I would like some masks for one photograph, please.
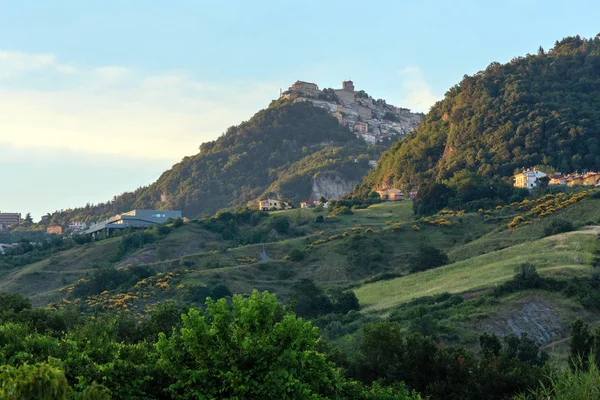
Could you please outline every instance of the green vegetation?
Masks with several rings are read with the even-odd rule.
[[[418,395],[410,391],[400,382],[387,386],[374,383],[369,386],[346,377],[344,371],[338,369],[323,351],[318,331],[312,324],[291,314],[269,293],[260,294],[256,291],[248,297],[234,296],[231,300],[207,301],[205,310],[193,309],[186,310],[167,304],[138,324],[126,314],[109,314],[86,318],[65,312],[19,309],[24,300],[13,296],[12,302],[0,304],[0,336],[2,347],[0,354],[0,396],[9,399],[158,399],[235,398],[325,399],[330,398],[359,399],[420,399]],[[59,327],[42,327],[37,323],[43,319],[60,321]],[[37,311],[31,315],[26,310]]]
[[[88,219],[131,208],[185,208],[192,221],[177,220],[145,231],[128,231],[109,238],[23,241],[0,261],[0,292],[0,315],[0,397],[75,399],[307,398],[314,399],[482,399],[597,398],[600,306],[600,198],[598,189],[541,187],[530,192],[513,188],[509,180],[516,168],[533,165],[550,170],[598,169],[598,101],[600,38],[585,40],[575,37],[560,41],[550,52],[516,59],[506,65],[492,64],[486,71],[465,79],[436,104],[416,133],[387,153],[373,173],[350,195],[323,208],[262,212],[246,208],[246,201],[274,192],[285,197],[308,196],[313,178],[328,175],[357,181],[379,149],[365,145],[323,111],[308,104],[279,101],[200,149],[200,154],[186,158],[149,187],[116,198],[110,203],[52,215],[53,220]],[[383,202],[373,188],[380,184],[407,189],[420,188],[416,201]]]
[[[232,126],[217,140],[201,144],[199,154],[184,159],[162,174],[158,180],[150,186],[117,196],[108,202],[67,211],[59,211],[50,216],[50,220],[63,225],[73,220],[93,221],[133,209],[180,209],[188,217],[208,215],[227,207],[245,206],[248,202],[272,192],[297,202],[307,199],[311,192],[313,176],[324,173],[336,174],[349,181],[359,182],[369,169],[368,160],[377,157],[385,148],[381,146],[368,146],[324,110],[314,106],[310,102],[291,103],[287,101],[274,101],[269,108],[260,111],[249,120],[237,126]]]
[[[450,191],[447,195],[451,208],[459,204],[482,198],[494,199],[512,195],[511,191],[503,190],[517,168],[539,166],[544,169],[565,172],[600,169],[600,144],[597,133],[600,128],[600,115],[597,111],[600,104],[600,74],[598,69],[600,45],[600,35],[588,40],[575,36],[558,41],[550,51],[515,58],[507,64],[492,63],[483,71],[465,78],[447,92],[445,98],[434,105],[414,135],[404,141],[396,143],[382,156],[376,168],[365,180],[367,188],[363,195],[371,188],[381,184],[407,189],[433,183],[444,185]]]
[[[523,263],[529,263],[535,265],[538,271],[554,274],[576,274],[591,271],[585,260],[590,257],[586,250],[596,242],[595,231],[583,231],[577,233],[555,236],[493,252],[434,269],[389,280],[367,284],[355,290],[362,306],[371,309],[383,309],[390,308],[416,298],[438,294],[445,292],[460,293],[494,287],[512,278],[516,266]]]

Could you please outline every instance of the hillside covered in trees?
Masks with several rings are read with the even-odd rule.
[[[284,192],[286,196],[296,201],[306,200],[310,193],[313,175],[322,172],[340,172],[350,181],[360,181],[369,169],[368,161],[371,156],[377,158],[383,147],[372,146],[369,150],[364,141],[357,138],[324,110],[316,107],[308,102],[292,104],[288,101],[274,101],[269,108],[260,111],[248,121],[231,127],[217,140],[201,144],[199,154],[184,159],[162,174],[158,180],[150,186],[117,196],[110,202],[54,214],[52,222],[62,224],[72,219],[88,220],[134,209],[181,209],[188,218],[211,213],[223,208],[242,205],[264,194],[267,188]]]
[[[447,92],[444,99],[435,104],[415,133],[405,141],[396,143],[382,156],[376,169],[364,180],[368,188],[381,187],[416,188],[423,183],[469,180],[491,180],[501,178],[508,184],[515,170],[524,167],[542,166],[565,173],[587,169],[600,170],[600,54],[600,34],[592,39],[569,37],[557,42],[553,48],[546,52],[540,47],[537,54],[518,57],[506,64],[492,63],[484,70],[472,76],[465,76],[462,81]],[[455,186],[460,186],[460,182],[454,182]]]

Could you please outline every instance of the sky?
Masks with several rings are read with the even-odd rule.
[[[564,36],[577,35],[592,37],[599,33],[600,2],[583,0],[456,1],[412,0],[340,1],[336,0],[174,1],[143,0],[88,2],[76,0],[0,0],[0,212],[31,212],[36,221],[46,213],[109,200],[116,195],[154,182],[160,174],[185,156],[196,154],[201,143],[218,138],[227,128],[248,119],[298,79],[317,83],[321,87],[340,87],[343,80],[352,79],[357,89],[395,105],[425,112],[451,88],[466,74],[474,74],[493,62],[506,62],[515,57],[537,52],[540,45],[547,49]]]

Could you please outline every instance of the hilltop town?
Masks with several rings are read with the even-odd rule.
[[[424,116],[420,113],[412,113],[409,109],[392,106],[380,99],[376,100],[363,91],[356,91],[352,81],[342,81],[342,89],[326,89],[320,90],[316,84],[297,80],[288,90],[280,92],[280,98],[292,100],[295,102],[310,101],[316,106],[327,110],[330,114],[338,119],[339,123],[349,128],[357,137],[361,137],[368,143],[375,143],[380,142],[387,138],[394,140],[402,139],[420,123]]]

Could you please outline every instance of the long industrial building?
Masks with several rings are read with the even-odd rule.
[[[182,218],[182,211],[160,210],[133,210],[128,212],[117,215],[106,220],[92,225],[83,233],[88,234],[96,234],[102,232],[109,234],[118,229],[120,230],[129,228],[138,229],[143,229],[164,223],[169,219],[173,219]]]
[[[1,213],[0,211],[0,230],[7,228],[12,225],[17,225],[21,223],[21,214],[19,213]]]

